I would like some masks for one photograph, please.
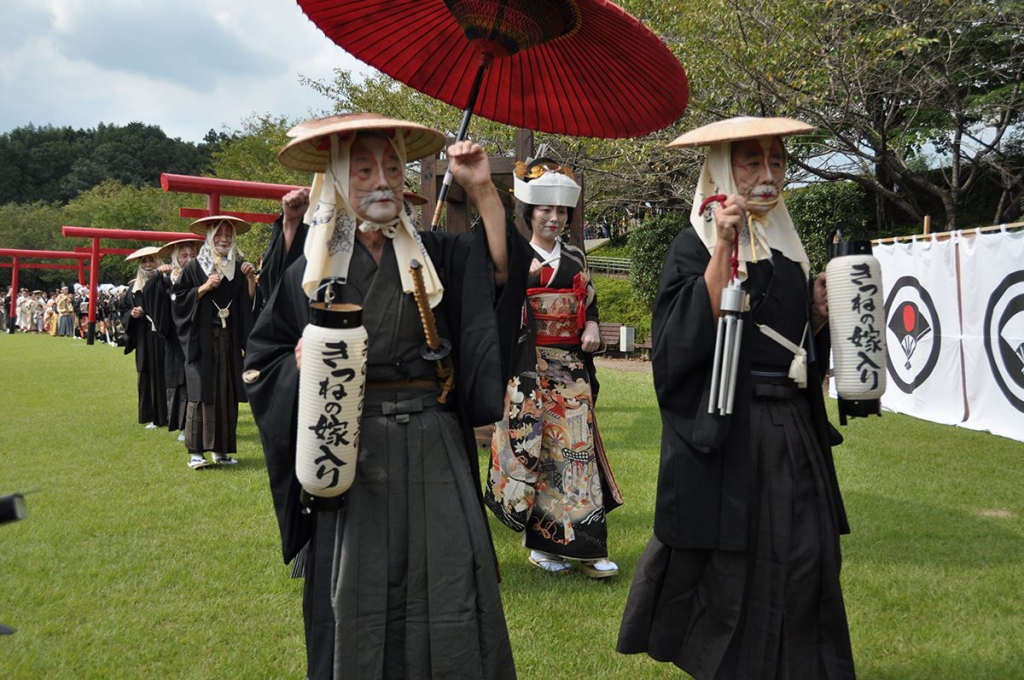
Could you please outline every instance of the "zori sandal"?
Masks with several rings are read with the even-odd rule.
[[[605,558],[595,560],[583,560],[579,561],[579,567],[582,572],[589,577],[597,579],[613,577],[618,574],[618,568],[615,563]]]
[[[531,550],[529,557],[529,562],[542,570],[551,573],[561,573],[571,569],[571,565],[564,559],[558,556],[535,550]]]

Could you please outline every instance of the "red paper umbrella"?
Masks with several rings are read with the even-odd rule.
[[[689,88],[683,67],[660,39],[624,10],[605,0],[297,0],[304,12],[331,40],[361,60],[421,92],[466,110],[465,125],[472,113],[509,125],[551,133],[604,138],[634,137],[655,131],[672,124],[686,109]]]

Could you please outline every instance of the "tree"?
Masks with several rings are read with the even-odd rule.
[[[74,130],[69,127],[43,127],[25,126],[0,135],[0,202],[31,202],[39,200],[67,202],[80,193],[111,179],[133,186],[158,186],[160,173],[201,174],[207,170],[211,152],[221,140],[206,142],[200,146],[170,138],[157,126],[134,123],[124,126],[101,124],[90,130]]]
[[[958,226],[958,207],[987,171],[1001,177],[1004,193],[992,219],[999,221],[1020,198],[1024,167],[1009,154],[1012,131],[1023,122],[1024,4],[1019,0],[888,0],[788,0],[776,3],[711,0],[700,3],[627,0],[626,5],[650,24],[664,31],[691,75],[695,118],[719,118],[735,114],[791,115],[819,126],[819,135],[792,160],[797,167],[819,179],[852,181],[877,197],[877,229],[887,231],[896,219],[891,210],[917,223],[925,216],[918,196],[929,195],[939,200],[946,228]],[[931,164],[943,169],[939,180],[923,172]]]

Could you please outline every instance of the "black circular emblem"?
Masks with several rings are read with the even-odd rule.
[[[1018,410],[1024,412],[1024,271],[1017,271],[1006,276],[993,292],[987,304],[984,321],[984,340],[986,353],[995,380],[1008,401]]]
[[[885,302],[886,318],[886,332],[887,370],[895,385],[905,393],[910,394],[930,376],[938,360],[941,341],[940,321],[931,296],[914,276],[903,276],[895,282]]]

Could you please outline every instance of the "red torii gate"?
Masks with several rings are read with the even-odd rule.
[[[10,303],[8,333],[13,334],[16,329],[17,305],[16,301],[19,288],[18,276],[20,268],[43,269],[79,269],[80,283],[83,270],[83,260],[92,258],[93,254],[64,251],[57,251],[18,249],[0,249],[0,257],[12,257],[12,263],[6,263],[0,266],[12,268],[12,294]],[[78,265],[63,265],[55,263],[21,263],[22,258],[37,259],[78,259]]]
[[[279,201],[284,195],[293,190],[304,188],[297,186],[193,176],[165,173],[161,175],[161,186],[165,192],[204,194],[208,197],[207,209],[179,208],[179,215],[184,218],[195,219],[216,215],[231,215],[249,222],[272,223],[276,220],[277,214],[222,211],[220,207],[220,196],[274,200]]]
[[[90,258],[88,329],[87,343],[91,345],[95,342],[96,309],[99,261],[101,256],[99,241],[104,238],[118,240],[170,242],[190,237],[188,232],[163,232],[136,230],[93,228],[65,225],[61,227],[63,236],[69,238],[92,238],[92,245],[88,253],[73,253],[77,256],[84,255]]]

